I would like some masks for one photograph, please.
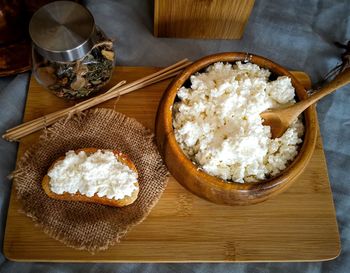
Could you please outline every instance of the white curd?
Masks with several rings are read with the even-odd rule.
[[[206,72],[193,75],[190,79],[192,85],[188,88],[182,86],[178,91],[177,95],[180,101],[175,103],[173,109],[173,125],[176,139],[185,154],[205,171],[210,174],[224,179],[239,182],[255,182],[280,173],[297,154],[299,145],[304,132],[304,127],[300,119],[295,121],[281,138],[271,139],[270,127],[262,125],[260,113],[269,108],[276,108],[294,104],[295,91],[291,83],[291,79],[285,76],[278,77],[275,81],[269,81],[270,72],[254,64],[238,62],[234,65],[218,62],[207,68]]]
[[[134,184],[137,180],[138,177],[136,172],[118,160],[112,151],[104,151],[98,150],[97,152],[90,154],[81,151],[77,154],[73,151],[67,152],[65,158],[57,162],[52,169],[47,173],[50,178],[50,187],[53,192],[57,194],[62,194],[66,192],[73,194],[78,192],[89,197],[90,197],[96,194],[100,197],[106,196],[108,198],[113,199],[122,199],[127,196],[131,196],[133,192],[137,189]]]

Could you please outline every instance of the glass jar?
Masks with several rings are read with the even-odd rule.
[[[33,42],[32,53],[33,73],[39,83],[58,96],[67,99],[77,99],[87,97],[96,92],[110,80],[114,66],[114,54],[112,41],[95,25],[94,20],[90,12],[82,6],[74,2],[64,1],[58,1],[46,5],[39,9],[32,17],[29,28],[31,37]]]

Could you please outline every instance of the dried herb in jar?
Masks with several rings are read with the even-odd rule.
[[[112,42],[95,23],[94,19],[90,11],[83,6],[71,1],[55,1],[40,8],[32,17],[29,24],[29,31],[33,44],[32,50],[33,70],[35,76],[39,83],[59,97],[70,99],[77,99],[86,97],[96,92],[110,80],[113,71],[114,63],[114,54]]]
[[[39,62],[35,72],[39,81],[56,95],[63,98],[70,99],[77,99],[86,97],[97,91],[109,81],[111,77],[114,65],[114,58],[113,43],[109,40],[105,40],[97,43],[88,54],[81,59],[73,62],[61,62],[46,60]],[[104,36],[100,31],[99,36],[102,41]]]

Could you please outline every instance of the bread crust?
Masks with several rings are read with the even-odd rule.
[[[50,177],[46,174],[42,181],[42,187],[47,195],[51,198],[60,200],[71,201],[79,201],[96,203],[110,206],[121,207],[129,205],[133,203],[137,198],[139,191],[139,185],[137,180],[135,183],[135,185],[137,188],[132,194],[131,196],[127,196],[122,199],[112,199],[105,197],[100,197],[96,194],[90,197],[83,195],[78,192],[74,194],[69,193],[65,192],[62,194],[57,194],[51,191],[49,183],[50,183]],[[113,152],[117,159],[137,173],[137,170],[134,164],[129,158],[128,156],[116,150],[111,150],[101,149],[99,150],[105,151],[109,151]],[[76,154],[82,151],[86,152],[88,154],[94,153],[100,149],[94,148],[84,148],[82,149],[75,150]],[[65,156],[62,156],[53,162],[48,171],[49,172],[54,166],[58,161],[63,160]]]

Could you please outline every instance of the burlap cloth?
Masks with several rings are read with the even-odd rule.
[[[47,234],[69,246],[78,249],[83,249],[92,252],[105,249],[119,241],[126,233],[131,228],[145,219],[159,199],[166,186],[168,172],[164,165],[154,142],[154,138],[150,131],[143,127],[139,122],[113,110],[100,108],[85,112],[68,120],[62,119],[46,130],[35,145],[29,148],[18,163],[17,168],[13,174],[15,189],[25,214],[33,219]],[[137,200],[131,205],[122,208],[110,207],[91,203],[62,201],[49,198],[44,192],[41,186],[41,180],[54,160],[63,155],[69,150],[79,149],[86,147],[94,147],[104,149],[116,149],[128,154],[138,170],[140,190]]]

